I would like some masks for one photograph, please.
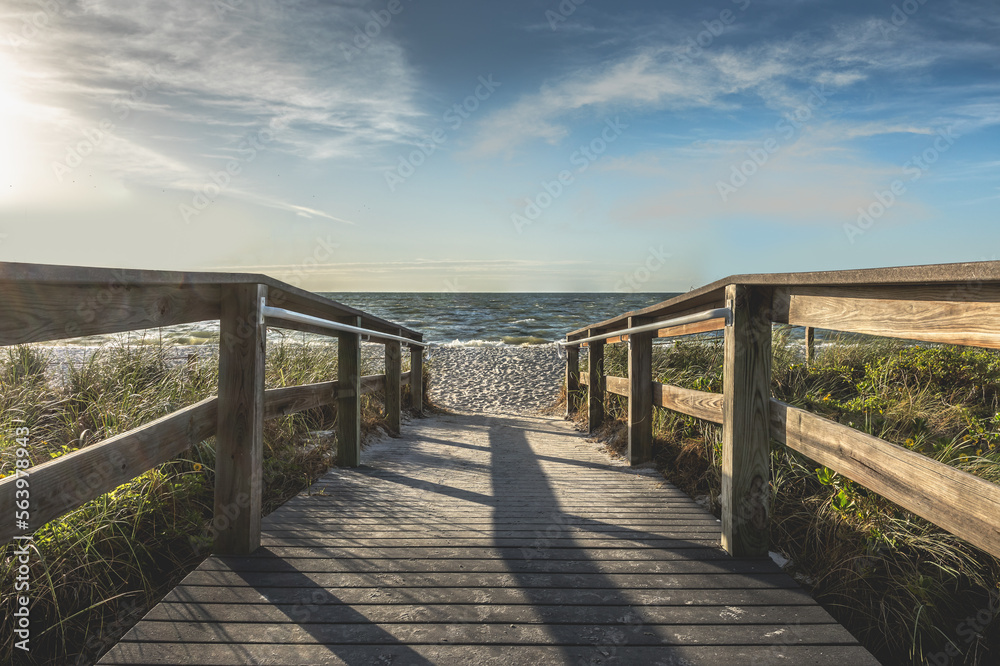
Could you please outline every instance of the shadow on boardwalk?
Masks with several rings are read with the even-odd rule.
[[[249,558],[209,558],[145,617],[105,659],[105,663],[304,664],[764,664],[768,663],[877,664],[838,624],[768,560],[732,559],[718,548],[719,524],[709,513],[657,476],[613,464],[564,422],[541,418],[447,415],[409,423],[402,438],[381,442],[365,452],[361,468],[332,470],[309,490],[265,518],[263,547]]]

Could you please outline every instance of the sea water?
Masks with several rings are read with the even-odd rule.
[[[667,293],[418,293],[339,292],[320,294],[331,299],[423,334],[425,341],[460,346],[545,344],[560,340],[570,331],[661,302],[677,294]],[[151,329],[116,335],[100,335],[60,341],[55,344],[98,346],[125,337],[133,342],[190,345],[218,343],[218,321],[210,321]],[[296,332],[287,334],[294,340],[322,340],[326,338]],[[268,337],[277,337],[281,332],[275,331]]]

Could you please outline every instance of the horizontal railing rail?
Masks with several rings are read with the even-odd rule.
[[[628,456],[632,465],[652,460],[652,405],[723,425],[722,488],[722,545],[733,555],[765,556],[769,550],[769,443],[772,438],[978,547],[1000,558],[1000,486],[895,444],[774,399],[770,391],[771,333],[773,323],[805,327],[806,359],[812,362],[815,328],[928,342],[1000,349],[1000,261],[833,272],[735,275],[644,309],[627,313],[568,333],[566,355],[567,416],[574,409],[581,386],[586,386],[588,420],[591,431],[603,422],[605,393],[627,397]],[[652,341],[656,338],[702,333],[724,330],[723,393],[710,393],[652,381]],[[604,345],[628,341],[628,378],[604,375]],[[701,315],[727,307],[732,316],[724,322],[705,318],[693,323],[684,319]],[[578,350],[583,344],[589,347],[588,373],[580,375]]]
[[[265,420],[328,405],[337,405],[337,463],[356,467],[360,461],[360,397],[382,391],[388,431],[398,436],[401,422],[401,386],[408,382],[414,412],[422,412],[423,341],[420,333],[263,275],[220,273],[188,273],[0,263],[0,346],[115,333],[202,321],[219,320],[219,394],[175,411],[149,423],[36,466],[18,470],[0,481],[0,510],[14,516],[22,486],[30,486],[28,529],[15,529],[13,523],[0,526],[0,543],[5,543],[91,501],[213,436],[216,440],[214,551],[220,554],[245,554],[258,548],[260,541],[262,474],[262,427]],[[329,382],[267,389],[263,386],[267,323],[338,338],[338,378]],[[385,374],[361,377],[360,345],[362,337],[385,346]],[[401,344],[410,346],[411,371],[402,373]]]

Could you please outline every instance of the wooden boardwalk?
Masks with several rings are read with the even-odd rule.
[[[410,422],[401,438],[382,442],[365,451],[360,469],[335,469],[302,494],[264,519],[263,547],[249,558],[209,558],[156,606],[100,663],[114,664],[696,664],[878,664],[855,640],[770,560],[731,559],[719,547],[719,522],[655,473],[616,465],[563,421],[540,418],[447,415]]]

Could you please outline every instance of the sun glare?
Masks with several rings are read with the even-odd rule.
[[[21,89],[18,63],[0,53],[0,201],[9,201],[24,193],[28,173],[31,169],[30,164],[37,161],[32,148],[32,136],[34,132],[30,112],[31,105],[26,102],[21,95]]]

